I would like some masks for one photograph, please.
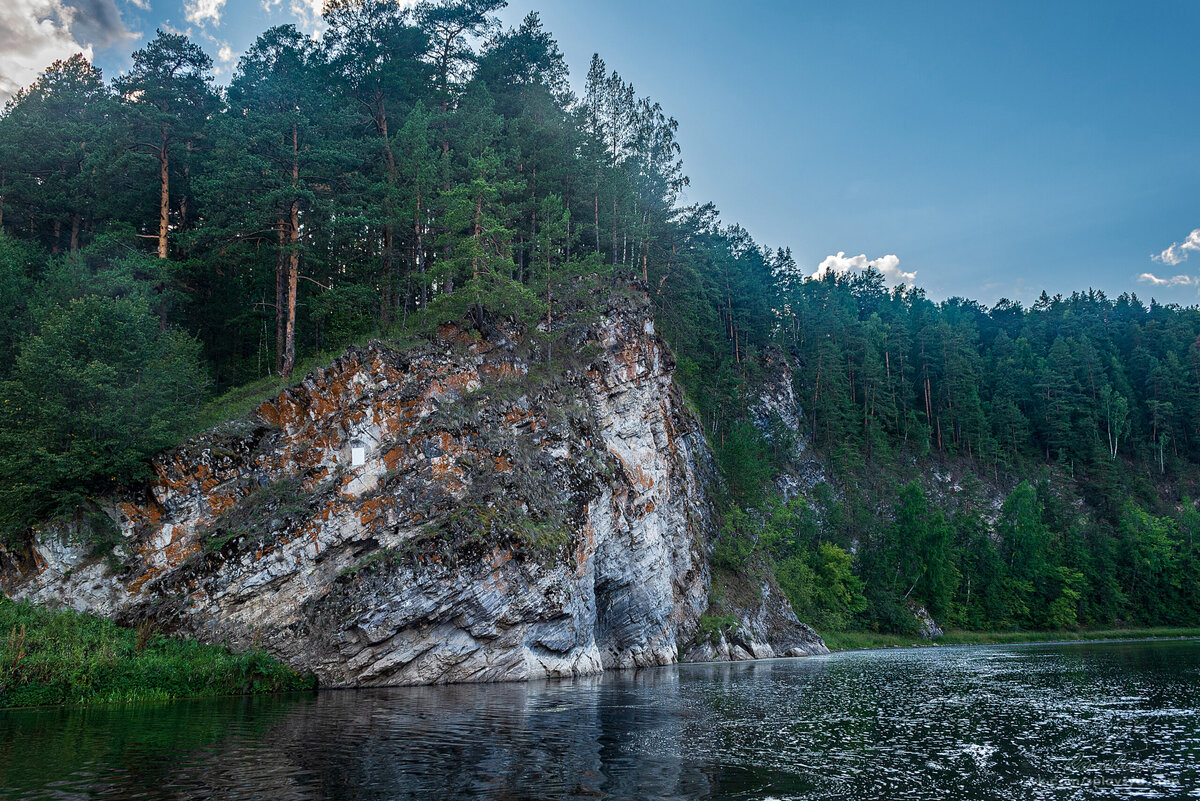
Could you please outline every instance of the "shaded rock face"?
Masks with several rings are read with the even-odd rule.
[[[813,451],[807,423],[793,382],[793,360],[779,348],[770,348],[763,355],[763,379],[756,387],[752,398],[751,413],[755,424],[762,432],[768,442],[788,455],[790,468],[779,471],[775,478],[776,489],[785,501],[811,492],[816,485],[830,481],[824,465]]]
[[[940,637],[944,634],[943,630],[935,621],[924,606],[917,606],[913,605],[910,609],[919,626],[920,636],[925,639],[932,639]]]
[[[6,568],[3,587],[9,596],[71,606],[129,623],[150,620],[169,630],[237,648],[260,646],[299,669],[312,670],[328,685],[381,685],[529,679],[671,663],[694,642],[711,584],[706,552],[713,516],[706,490],[712,462],[699,427],[672,385],[673,358],[652,328],[645,299],[616,296],[600,322],[578,336],[568,354],[574,366],[532,361],[500,330],[483,337],[446,326],[433,344],[402,352],[377,343],[356,349],[261,406],[248,419],[220,427],[161,457],[152,486],[114,502],[109,510],[122,534],[118,563],[89,556],[66,527],[43,534],[22,566]],[[756,656],[794,651],[798,622],[779,596],[764,596],[761,610],[748,610],[745,647]],[[801,651],[825,650],[814,633]]]
[[[720,631],[711,639],[698,638],[683,654],[683,662],[710,662],[739,661],[778,657],[794,657],[824,654],[829,652],[820,636],[810,627],[800,622],[775,582],[768,577],[758,589],[758,603],[737,609],[736,625],[727,630]]]

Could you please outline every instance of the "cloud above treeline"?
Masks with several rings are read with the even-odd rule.
[[[893,286],[901,284],[912,285],[916,276],[916,271],[907,272],[900,269],[900,260],[897,255],[889,254],[877,259],[870,259],[864,254],[847,257],[844,251],[840,251],[835,255],[831,255],[822,260],[812,277],[820,279],[829,273],[841,276],[856,272],[860,273],[872,268],[883,275],[887,283]]]
[[[1151,257],[1155,260],[1167,265],[1176,265],[1186,260],[1191,252],[1200,250],[1200,227],[1191,231],[1184,241],[1173,244],[1159,254]]]
[[[227,0],[185,0],[184,5],[185,17],[189,23],[196,25],[204,25],[211,23],[214,27],[220,25],[222,13]]]
[[[96,51],[133,37],[124,22],[114,0],[0,0],[0,101],[7,100],[19,89],[32,83],[40,72],[56,60],[81,53],[90,60]]]
[[[1184,275],[1178,275],[1166,277],[1161,277],[1151,273],[1147,272],[1139,275],[1136,279],[1142,283],[1146,283],[1156,287],[1162,287],[1166,288],[1188,286],[1200,286],[1200,277]]]

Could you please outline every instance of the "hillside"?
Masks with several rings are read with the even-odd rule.
[[[794,647],[767,630],[801,619],[822,629],[916,633],[920,607],[942,626],[997,630],[1196,624],[1200,608],[1200,311],[1090,291],[986,307],[964,298],[936,300],[874,272],[816,274],[722,218],[713,204],[683,204],[684,172],[675,119],[596,55],[576,97],[561,52],[535,13],[508,31],[492,17],[504,0],[437,0],[406,9],[385,0],[331,3],[318,40],[285,25],[265,31],[241,59],[227,87],[215,84],[212,59],[184,35],[160,32],[111,83],[81,56],[51,65],[0,117],[0,520],[7,569],[26,578],[39,559],[72,574],[20,592],[242,643],[273,636],[275,650],[339,681],[529,675],[667,659],[695,645],[701,658]],[[459,569],[437,579],[457,588],[452,610],[477,589],[486,560],[522,552],[504,586],[531,582],[536,614],[523,607],[497,658],[478,633],[458,669],[445,656],[377,665],[369,633],[357,646],[303,628],[324,614],[369,630],[363,598],[384,599],[409,555],[358,563],[420,538],[415,517],[377,510],[382,539],[360,512],[385,497],[436,524]],[[546,635],[563,649],[538,662],[528,621],[601,619],[610,580],[579,584],[562,561],[535,555],[578,546],[595,499],[612,491],[626,523],[657,544],[655,603],[638,600],[637,636],[600,625]],[[397,447],[400,429],[359,431],[350,409],[373,398],[391,404],[397,377],[420,388],[423,428],[402,433],[431,443],[423,462],[389,462],[371,447]],[[622,376],[622,347],[656,384],[629,420],[600,401],[605,376]],[[242,417],[242,401],[265,397],[304,411],[308,433],[276,406]],[[543,579],[596,602],[592,612],[564,608]],[[313,585],[264,556],[320,565]],[[409,632],[426,611],[397,609],[386,627]],[[623,465],[631,442],[653,487]],[[356,466],[346,444],[361,434],[367,462]],[[504,414],[539,421],[519,436]],[[208,634],[192,604],[213,604]],[[476,429],[507,444],[463,443]],[[470,387],[433,385],[439,369]],[[143,497],[155,485],[178,509]],[[113,498],[128,498],[140,512],[116,511]],[[300,553],[313,531],[322,550]],[[706,509],[698,530],[686,510]]]
[[[400,351],[377,342],[350,351],[241,419],[207,432],[154,461],[155,481],[124,496],[97,500],[101,512],[117,522],[118,544],[107,558],[93,554],[77,525],[48,529],[3,577],[6,594],[43,603],[61,603],[124,622],[245,650],[257,646],[330,685],[416,684],[581,675],[615,667],[824,652],[820,638],[798,622],[771,579],[740,577],[735,586],[748,603],[723,605],[732,622],[716,628],[704,617],[710,606],[708,551],[716,523],[710,495],[712,459],[700,430],[672,384],[673,357],[654,333],[645,296],[635,288],[614,295],[597,321],[567,335],[575,363],[539,374],[532,354],[501,327],[484,332],[445,326],[430,343]]]

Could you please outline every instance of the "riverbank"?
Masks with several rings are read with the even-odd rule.
[[[938,645],[971,645],[1090,641],[1136,639],[1160,639],[1200,637],[1200,628],[1176,627],[1140,628],[1066,631],[1021,631],[987,632],[950,630],[940,637],[929,640],[920,637],[869,632],[820,632],[831,651],[864,650],[887,648]]]
[[[138,629],[125,628],[103,619],[66,610],[60,612],[0,597],[0,708],[49,705],[84,705],[213,696],[267,693],[315,688],[315,677],[298,673],[262,652],[236,654],[225,648],[162,635],[146,625]]]

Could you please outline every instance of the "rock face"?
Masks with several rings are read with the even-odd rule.
[[[206,641],[264,648],[295,667],[314,671],[326,685],[379,685],[527,679],[674,663],[683,651],[699,659],[825,652],[822,640],[796,620],[785,600],[767,589],[726,648],[693,648],[709,595],[708,541],[714,522],[707,489],[713,469],[703,434],[672,385],[673,357],[652,328],[644,295],[615,293],[602,320],[580,331],[555,364],[524,352],[503,330],[480,334],[446,326],[434,342],[401,352],[376,342],[356,349],[261,406],[249,418],[213,430],[158,459],[153,485],[106,507],[122,534],[116,560],[93,558],[68,525],[46,531],[19,565],[9,554],[3,576],[5,594],[102,614],[128,623],[144,621]]]
[[[808,495],[816,485],[830,481],[824,465],[814,454],[807,429],[809,425],[802,414],[802,408],[793,383],[793,362],[780,348],[774,347],[766,350],[762,358],[762,379],[755,388],[751,409],[753,421],[770,443],[789,455],[790,469],[780,470],[775,477],[776,490],[786,502],[799,495]]]
[[[920,636],[925,639],[933,639],[943,636],[944,631],[935,621],[924,606],[918,606],[914,605],[910,609],[918,624]]]
[[[684,653],[683,661],[694,662],[737,661],[785,656],[796,657],[829,653],[824,642],[814,630],[800,622],[774,582],[768,579],[758,588],[759,603],[743,605],[737,610],[736,621],[733,625],[724,627],[707,638],[700,635]]]

